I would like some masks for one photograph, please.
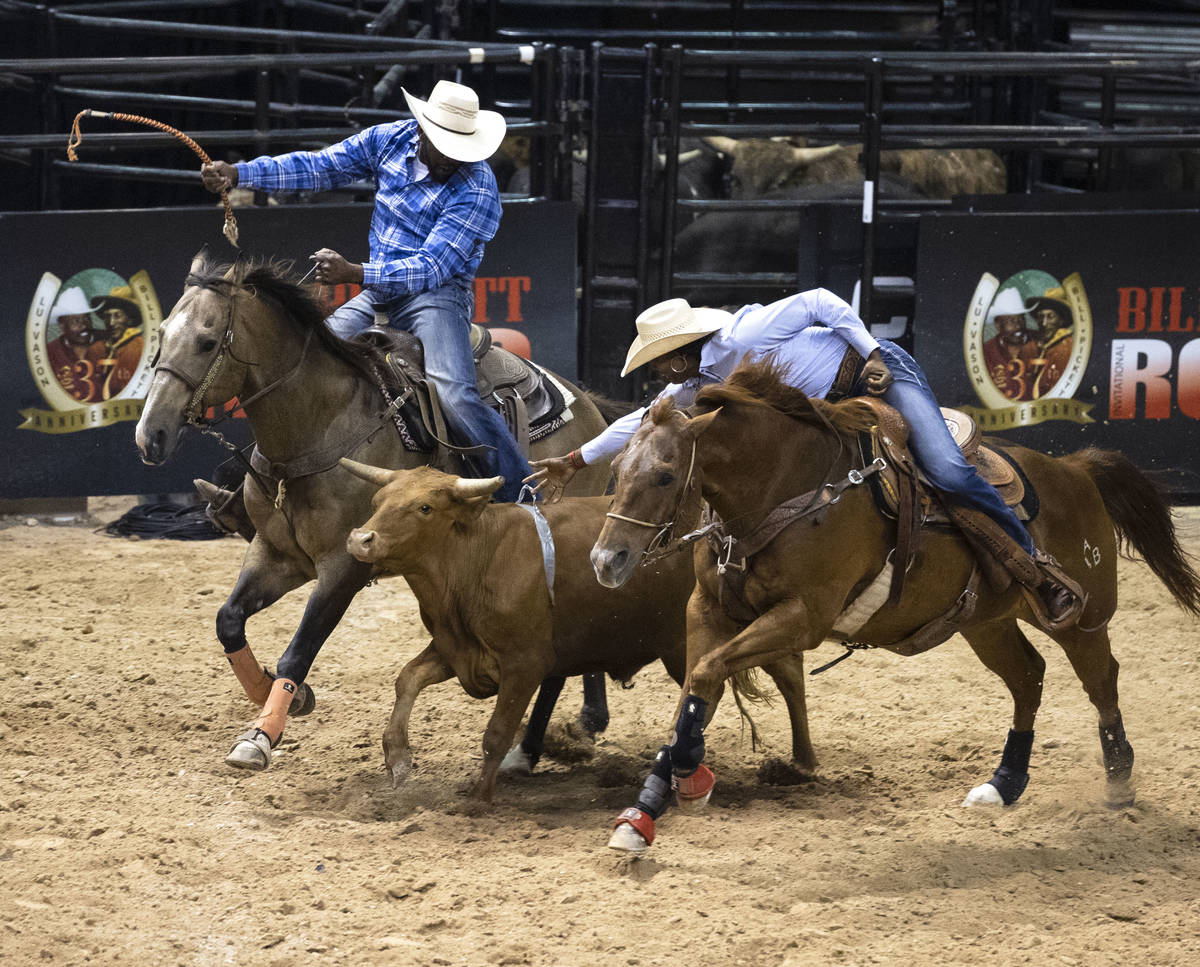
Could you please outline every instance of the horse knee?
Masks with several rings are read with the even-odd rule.
[[[219,609],[216,621],[216,634],[227,655],[237,651],[246,646],[247,642],[245,636],[245,616],[240,610],[233,607],[228,602]]]

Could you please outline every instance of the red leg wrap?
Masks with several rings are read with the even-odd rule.
[[[715,776],[705,765],[700,764],[693,773],[686,777],[674,776],[673,783],[677,798],[681,802],[689,802],[704,799],[715,786]]]
[[[627,823],[644,838],[649,846],[653,843],[655,836],[655,822],[653,818],[636,807],[629,807],[619,814],[614,823],[614,828]]]

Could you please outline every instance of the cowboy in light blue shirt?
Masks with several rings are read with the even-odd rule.
[[[919,366],[907,352],[887,340],[876,340],[847,303],[824,288],[799,293],[769,305],[748,305],[735,312],[691,307],[684,299],[672,299],[649,308],[636,319],[638,334],[630,348],[622,375],[646,363],[668,385],[658,396],[673,398],[678,406],[691,405],[700,386],[724,381],[748,353],[754,359],[771,353],[788,369],[787,382],[811,397],[834,399],[860,391],[878,396],[901,413],[910,427],[910,448],[929,481],[953,501],[985,513],[1035,561],[1042,561],[1026,528],[995,490],[966,462],[945,423],[936,400]],[[614,422],[596,437],[568,455],[534,462],[537,471],[529,478],[554,499],[579,468],[619,453],[636,431],[645,412],[645,406]],[[1070,590],[1049,579],[1037,587],[1052,621],[1067,621],[1080,604]]]
[[[373,324],[377,310],[386,315],[390,326],[415,333],[423,345],[427,375],[436,387],[450,423],[465,440],[488,447],[480,475],[503,475],[506,481],[497,499],[515,500],[530,468],[498,413],[483,404],[477,394],[468,330],[474,307],[473,281],[487,242],[494,238],[502,214],[496,179],[485,161],[498,147],[507,127],[501,114],[479,109],[476,93],[464,85],[439,80],[427,102],[403,92],[415,119],[373,126],[319,152],[297,152],[240,163],[215,162],[201,168],[205,186],[215,192],[236,185],[274,191],[323,191],[371,178],[377,185],[369,238],[369,260],[358,264],[325,247],[314,253],[316,280],[323,284],[356,283],[364,290],[326,319],[334,333],[346,339]]]

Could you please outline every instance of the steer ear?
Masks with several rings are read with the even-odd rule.
[[[362,479],[379,487],[384,487],[394,479],[396,471],[386,469],[358,462],[346,457],[341,457],[339,462],[343,468]]]
[[[721,412],[722,406],[708,413],[689,419],[687,425],[687,431],[694,439],[697,438],[708,430],[717,416]]]

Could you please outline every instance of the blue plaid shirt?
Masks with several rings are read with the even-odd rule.
[[[237,164],[239,185],[271,191],[319,191],[343,186],[365,178],[374,178],[377,186],[370,232],[370,261],[364,263],[364,285],[389,298],[436,289],[453,278],[473,279],[487,242],[494,237],[502,214],[495,176],[485,162],[465,164],[443,185],[426,175],[421,181],[412,180],[418,145],[418,125],[414,119],[373,126],[319,152],[295,152],[274,158],[266,156]]]

